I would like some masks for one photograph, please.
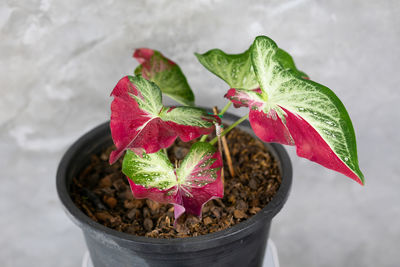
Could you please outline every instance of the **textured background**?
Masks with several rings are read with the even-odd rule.
[[[203,68],[195,59],[192,52],[202,52],[218,47],[229,52],[241,52],[248,48],[255,36],[262,34],[270,36],[283,48],[293,54],[299,68],[306,71],[313,79],[332,88],[345,104],[353,121],[357,136],[360,166],[366,176],[366,186],[362,187],[345,177],[295,156],[295,150],[289,148],[295,171],[292,193],[285,208],[275,219],[272,230],[272,237],[277,245],[282,266],[374,266],[399,266],[400,232],[400,167],[396,151],[400,147],[399,76],[398,63],[400,59],[400,1],[352,0],[345,1],[309,0],[252,2],[249,6],[243,1],[112,1],[55,1],[51,0],[11,1],[0,2],[0,151],[1,155],[0,218],[0,258],[3,266],[79,266],[85,249],[80,230],[64,215],[55,192],[55,172],[60,158],[70,144],[87,130],[108,119],[110,102],[109,93],[120,77],[132,72],[136,64],[130,57],[134,48],[145,46],[160,50],[180,64],[197,96],[197,104],[224,106],[223,96],[227,86]],[[230,110],[238,114],[245,110]]]

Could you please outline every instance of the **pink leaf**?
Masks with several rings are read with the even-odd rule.
[[[303,157],[320,164],[325,167],[339,172],[349,177],[363,186],[363,181],[338,157],[321,136],[309,123],[302,118],[281,107],[286,113],[286,124],[296,145],[296,149],[298,156]]]
[[[170,146],[178,136],[185,142],[197,138],[202,135],[211,133],[214,128],[214,122],[220,122],[219,118],[208,114],[204,111],[197,108],[187,107],[167,108],[162,106],[161,99],[161,93],[156,85],[140,77],[124,77],[117,84],[112,93],[114,99],[111,105],[111,112],[112,110],[110,125],[112,136],[117,149],[110,154],[110,163],[114,163],[123,153],[127,149],[136,150],[142,148],[148,153],[153,153]],[[174,116],[169,115],[173,109]]]
[[[188,154],[182,162],[180,167],[174,172],[171,164],[166,162],[166,156],[161,152],[146,155],[142,158],[131,152],[127,153],[124,159],[123,167],[123,171],[129,178],[130,187],[135,198],[149,198],[161,203],[174,203],[176,219],[185,212],[197,216],[201,216],[201,212],[203,205],[211,199],[223,197],[223,183],[221,179],[222,161],[220,154],[213,146],[208,143],[199,142],[194,144]]]
[[[275,110],[271,109],[268,114],[264,113],[262,110],[265,104],[261,96],[261,91],[259,88],[254,90],[243,90],[230,88],[225,96],[233,103],[235,107],[250,107],[249,120],[253,130],[258,137],[262,140],[266,142],[277,142],[282,144],[293,145],[294,143],[288,130],[281,120],[277,114]]]
[[[305,120],[299,115],[291,112],[279,105],[274,109],[271,108],[268,113],[264,112],[265,104],[261,98],[261,95],[255,94],[255,91],[232,89],[224,96],[229,99],[234,103],[235,107],[245,106],[250,108],[249,117],[250,124],[255,134],[262,140],[266,142],[274,142],[289,145],[296,145],[296,150],[298,155],[320,164],[325,167],[339,172],[362,184],[362,180],[341,160],[317,131]],[[281,112],[281,115],[277,114],[277,110]]]
[[[249,116],[249,120],[252,128],[256,135],[262,140],[266,142],[274,142],[283,144],[288,145],[294,145],[294,142],[285,124],[283,124],[281,119],[277,114],[275,110],[270,110],[268,114],[267,114],[262,111],[254,110],[250,110]]]
[[[182,181],[180,193],[181,203],[176,203],[184,208],[186,212],[197,216],[201,216],[201,212],[203,205],[211,199],[223,197],[223,181],[221,180],[222,160],[218,151],[211,153],[209,152],[215,150],[209,143],[195,143],[177,171],[178,180]]]
[[[259,88],[252,90],[243,90],[232,88],[227,91],[224,97],[228,99],[233,103],[235,108],[244,107],[249,107],[258,108],[263,106],[264,104],[258,95],[262,92]]]

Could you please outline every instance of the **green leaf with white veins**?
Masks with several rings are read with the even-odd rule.
[[[195,54],[202,65],[210,71],[225,81],[231,88],[251,90],[258,88],[259,84],[254,71],[251,60],[251,47],[246,52],[239,54],[227,54],[217,48],[209,51],[204,54]],[[275,56],[285,69],[291,70],[301,78],[308,79],[308,76],[303,72],[298,70],[291,55],[282,49],[278,48]]]
[[[250,49],[243,53],[239,54],[227,54],[222,51],[218,49],[214,49],[202,54],[195,54],[198,59],[203,66],[226,82],[227,82],[230,87],[235,88],[246,89],[250,90],[258,87],[258,82],[254,73],[251,61],[250,54]]]
[[[220,154],[210,143],[198,142],[193,144],[190,150],[180,165],[175,171],[172,165],[168,160],[166,155],[161,152],[150,154],[143,153],[143,155],[139,156],[132,152],[128,151],[123,162],[123,173],[128,176],[130,185],[135,198],[149,198],[161,203],[170,203],[174,204],[174,214],[177,219],[184,211],[197,216],[201,216],[201,210],[204,204],[211,199],[223,197],[223,183],[221,178],[222,162]]]
[[[363,175],[360,170],[358,164],[355,135],[353,127],[349,116],[345,108],[337,96],[328,88],[315,82],[303,79],[293,70],[285,69],[279,59],[278,47],[269,37],[260,36],[253,42],[251,57],[255,72],[259,82],[265,104],[262,111],[268,113],[271,108],[276,111],[283,123],[285,123],[296,143],[299,155],[306,157],[323,165],[341,172],[361,183],[363,182]],[[312,148],[308,147],[311,141],[319,145]],[[336,155],[340,160],[334,161]],[[300,145],[304,140],[308,141]]]
[[[214,121],[210,120],[210,116],[208,114],[205,110],[199,108],[183,106],[168,108],[164,108],[160,114],[160,118],[165,121],[171,121],[178,124],[185,125],[189,125],[197,127],[206,127],[206,128],[214,126]]]
[[[308,75],[303,72],[298,70],[291,55],[284,50],[280,48],[279,47],[275,55],[276,59],[280,62],[284,69],[291,70],[297,75],[301,78],[305,79],[309,79]]]
[[[129,95],[134,98],[138,104],[141,109],[155,116],[157,116],[163,107],[162,102],[162,96],[161,91],[157,85],[153,82],[149,82],[140,76],[136,76],[134,77],[130,77],[130,80],[135,84],[137,88],[140,88],[140,94],[136,95],[132,94]]]
[[[167,157],[164,152],[158,152],[150,154],[144,153],[140,156],[136,154],[130,150],[127,150],[126,154],[123,161],[122,172],[126,175],[133,181],[137,184],[141,185],[147,188],[157,188],[161,190],[167,189],[176,185],[177,181],[173,166]]]
[[[211,182],[214,182],[217,177],[217,173],[220,168],[211,168],[211,167],[217,159],[213,157],[216,150],[211,144],[204,142],[198,142],[193,144],[189,152],[182,162],[179,169],[177,171],[178,182],[181,184],[187,184],[187,185],[200,187],[205,185]]]

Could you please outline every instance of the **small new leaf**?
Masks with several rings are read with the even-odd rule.
[[[157,84],[163,93],[182,104],[192,106],[194,105],[194,95],[183,73],[178,65],[164,56],[160,52],[146,48],[136,49],[133,56],[141,65],[134,70],[136,75],[140,74],[145,78]]]

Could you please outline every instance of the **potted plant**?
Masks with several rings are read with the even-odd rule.
[[[291,183],[291,165],[285,150],[279,144],[268,144],[268,148],[278,161],[282,182],[271,202],[252,217],[224,230],[200,236],[170,239],[137,236],[110,229],[92,220],[76,207],[71,198],[69,191],[72,181],[89,161],[90,157],[111,144],[110,132],[115,146],[109,158],[111,165],[123,156],[122,171],[128,178],[129,185],[136,199],[148,198],[156,201],[148,203],[171,203],[174,220],[170,223],[179,228],[181,216],[201,217],[204,205],[212,199],[221,198],[224,194],[222,146],[229,160],[229,150],[221,139],[241,123],[264,142],[296,146],[297,154],[345,175],[362,184],[364,180],[358,164],[354,130],[348,114],[343,105],[334,93],[326,87],[310,80],[307,75],[297,69],[291,56],[266,36],[258,36],[247,51],[241,54],[229,55],[217,49],[196,56],[202,65],[229,84],[230,88],[224,96],[230,101],[220,112],[194,107],[194,96],[180,68],[160,53],[150,49],[137,49],[133,55],[141,64],[135,71],[135,76],[126,76],[119,81],[111,93],[113,97],[111,121],[96,128],[77,141],[67,152],[61,162],[57,174],[57,187],[60,198],[72,219],[82,228],[94,265],[99,266],[261,266],[272,217],[281,209],[287,197]],[[181,161],[170,162],[168,150],[178,137],[184,142],[192,141],[191,147]],[[249,107],[249,113],[241,118],[225,113],[232,102],[235,107]],[[162,93],[171,97],[185,106],[165,107],[162,103]],[[105,199],[106,205],[113,206],[116,202]],[[221,117],[227,126],[222,128]],[[215,138],[207,137],[215,132]],[[91,197],[90,191],[86,197]]]

